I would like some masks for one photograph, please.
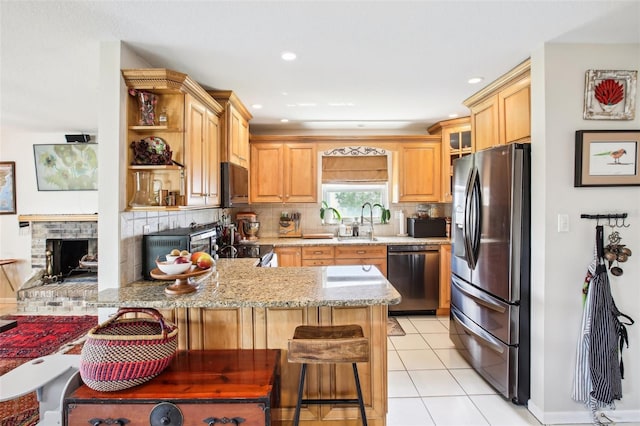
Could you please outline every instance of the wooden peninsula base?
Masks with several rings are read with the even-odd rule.
[[[368,265],[280,268],[255,267],[255,259],[219,259],[217,263],[217,274],[206,275],[197,284],[197,291],[186,295],[167,296],[164,289],[171,282],[139,281],[119,288],[100,291],[94,306],[110,308],[135,307],[155,308],[178,326],[178,350],[250,349],[276,349],[281,351],[280,364],[280,401],[271,412],[271,424],[278,426],[291,425],[296,403],[298,382],[301,364],[288,364],[287,359],[288,340],[292,338],[296,327],[302,325],[318,325],[322,326],[356,324],[361,326],[365,337],[369,338],[370,362],[357,363],[369,426],[382,426],[386,424],[387,402],[387,325],[388,305],[400,303],[401,296],[376,267]],[[324,364],[309,366],[305,383],[304,399],[352,399],[356,393],[351,363],[334,365]],[[310,405],[301,410],[301,425],[308,426],[332,425],[337,426],[358,426],[362,424],[357,406]]]
[[[179,308],[160,310],[165,317],[175,322],[179,328],[179,350],[220,349],[280,349],[282,353],[280,360],[280,397],[279,406],[272,408],[271,425],[291,425],[295,408],[300,364],[288,364],[287,359],[287,344],[297,325],[324,325],[357,324],[362,326],[365,336],[370,339],[370,362],[358,364],[369,426],[381,426],[386,424],[387,402],[387,305],[375,305],[373,306],[339,307],[264,308]],[[356,393],[351,364],[333,365],[310,365],[307,374],[305,398],[353,398]],[[312,406],[302,407],[300,424],[307,426],[329,425],[352,426],[362,425],[357,406]]]

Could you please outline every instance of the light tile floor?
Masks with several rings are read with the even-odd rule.
[[[455,350],[448,336],[448,318],[429,316],[401,316],[396,318],[407,334],[403,336],[390,336],[388,342],[388,383],[389,411],[387,417],[387,426],[406,426],[443,425],[460,426],[483,425],[540,425],[536,418],[523,406],[517,406],[505,400],[483,380]]]

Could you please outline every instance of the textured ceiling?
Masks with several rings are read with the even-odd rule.
[[[301,131],[366,131],[394,133],[424,133],[427,127],[452,113],[469,114],[461,102],[482,87],[522,61],[547,42],[576,43],[640,43],[640,2],[636,1],[256,1],[0,1],[1,35],[0,89],[2,125],[40,131],[97,131],[100,42],[121,40],[153,66],[171,68],[188,74],[207,88],[234,90],[255,116],[250,125],[255,133]],[[295,62],[282,62],[279,54],[287,49],[299,55]],[[475,86],[465,83],[472,76],[483,76],[485,81]],[[261,104],[263,109],[251,109],[252,104]]]

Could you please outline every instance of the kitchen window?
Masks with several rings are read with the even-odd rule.
[[[322,199],[329,206],[338,210],[343,219],[361,218],[363,204],[368,202],[372,205],[378,204],[382,206],[389,206],[388,186],[389,172],[389,158],[383,150],[367,147],[343,147],[326,153],[322,158]],[[380,222],[381,208],[376,208],[373,213],[375,221]],[[364,214],[369,217],[369,209]]]
[[[388,206],[388,187],[387,183],[366,183],[360,184],[348,183],[342,184],[322,184],[322,198],[329,206],[338,210],[343,218],[360,218],[363,204],[368,202],[372,205],[377,204]],[[380,216],[381,212],[379,208],[375,208],[373,212],[374,222],[380,222]],[[365,215],[368,219],[370,213],[367,207]]]

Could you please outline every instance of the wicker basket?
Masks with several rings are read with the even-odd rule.
[[[122,308],[113,317],[89,331],[81,353],[80,368],[81,378],[88,387],[100,391],[117,391],[141,384],[160,374],[170,363],[176,351],[178,329],[174,324],[168,321],[155,309],[139,308]],[[126,313],[146,313],[154,318],[119,318]]]

